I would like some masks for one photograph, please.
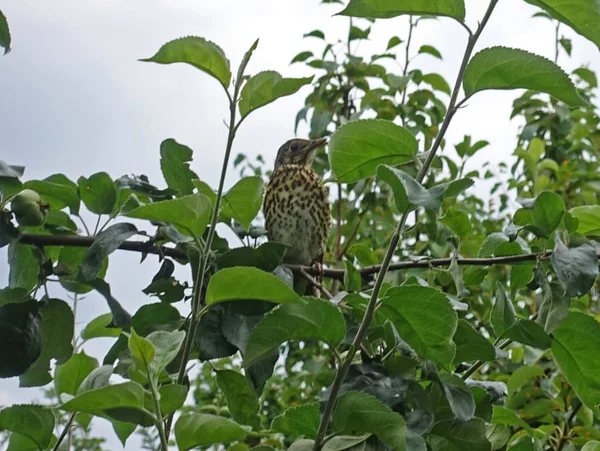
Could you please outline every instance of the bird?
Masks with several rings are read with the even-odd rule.
[[[331,225],[331,213],[327,190],[318,174],[311,166],[316,150],[327,142],[326,138],[316,140],[296,139],[288,140],[279,148],[264,198],[263,207],[265,226],[269,240],[282,243],[288,246],[284,262],[302,265],[314,265],[321,268]]]

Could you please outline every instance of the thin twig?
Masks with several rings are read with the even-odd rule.
[[[313,277],[306,272],[302,267],[299,271],[299,274],[315,287],[322,291],[328,299],[332,299],[333,295],[318,281]]]
[[[60,445],[64,439],[67,435],[71,427],[76,415],[76,412],[73,412],[70,416],[62,432],[54,446],[52,451],[56,451],[58,450]]]
[[[342,384],[351,365],[354,357],[361,344],[373,317],[382,285],[386,274],[404,229],[408,215],[408,208],[402,215],[389,244],[383,262],[376,278],[372,293],[363,318],[356,335],[343,363],[339,368],[334,381],[323,413],[313,449],[315,451],[321,451],[323,444]],[[450,100],[447,113],[435,141],[427,158],[416,177],[418,182],[422,182],[429,169],[442,142],[451,120],[456,111],[455,107],[467,66],[476,43],[499,0],[491,0],[487,10],[475,34],[469,37],[463,58]]]
[[[570,432],[570,427],[578,412],[583,405],[580,401],[579,403],[573,410],[569,416],[566,421],[560,438],[557,444],[555,451],[561,451],[568,440]]]

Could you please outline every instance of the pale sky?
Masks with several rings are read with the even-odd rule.
[[[153,55],[164,42],[188,35],[199,35],[220,45],[231,62],[234,73],[243,54],[257,37],[261,40],[248,67],[250,74],[269,69],[287,76],[308,76],[315,73],[303,64],[288,65],[292,58],[302,50],[322,51],[322,41],[301,37],[315,28],[324,31],[328,39],[346,38],[349,18],[332,15],[342,9],[340,5],[320,5],[318,0],[114,0],[92,1],[70,0],[1,0],[0,7],[8,20],[12,36],[12,53],[0,58],[0,161],[26,166],[25,179],[42,178],[61,171],[75,181],[79,176],[106,170],[114,179],[125,174],[146,174],[154,184],[163,185],[159,164],[159,144],[171,137],[195,150],[193,169],[204,181],[216,188],[226,137],[223,121],[228,115],[225,95],[216,81],[188,65],[159,65],[137,61]],[[514,150],[518,122],[509,121],[511,105],[518,92],[500,91],[477,94],[455,117],[447,135],[447,144],[457,144],[466,133],[491,142],[471,166],[507,161]],[[476,48],[500,45],[524,49],[554,59],[554,29],[548,20],[529,18],[538,10],[521,0],[501,0]],[[280,144],[293,136],[294,119],[310,89],[305,88],[297,94],[278,101],[252,114],[241,127],[232,153],[261,154],[271,163]],[[437,46],[444,58],[443,62],[423,54],[413,63],[425,72],[439,72],[453,84],[467,38],[464,29],[451,19],[421,22],[413,38],[415,52],[423,43]],[[107,276],[114,295],[132,314],[141,304],[155,301],[141,293],[158,267],[150,257],[137,271],[140,256],[122,251],[112,258]],[[369,42],[361,42],[358,54],[383,53],[389,38],[395,34],[405,39],[407,18],[396,18],[374,23]],[[562,55],[558,63],[568,72],[588,62],[592,70],[600,72],[600,53],[596,47],[562,25],[562,33],[575,39],[572,59]],[[36,389],[17,389],[18,378],[0,381],[0,405],[29,402],[40,397]],[[82,303],[78,318],[80,326],[107,310],[105,301],[93,292]],[[479,0],[466,0],[468,26],[474,29],[489,2]],[[107,422],[95,420],[98,433],[108,438],[106,449],[120,449],[120,445]],[[98,340],[87,352],[101,360],[111,341]],[[0,286],[7,284],[6,248],[0,251]],[[230,169],[227,186],[232,186],[239,174]],[[126,449],[138,449],[137,440],[132,436]],[[67,299],[57,288],[51,295]],[[299,136],[307,134],[306,127],[300,127]]]

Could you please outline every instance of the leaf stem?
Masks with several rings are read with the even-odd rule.
[[[70,431],[71,427],[77,413],[78,412],[73,412],[70,416],[62,432],[54,446],[52,450],[52,451],[56,451],[58,450],[60,445]]]
[[[357,349],[359,349],[363,339],[372,320],[377,304],[380,291],[386,274],[407,221],[408,211],[406,209],[397,225],[388,247],[382,264],[376,279],[367,308],[354,340],[342,365],[338,370],[323,414],[313,449],[315,451],[320,451],[332,416],[342,384],[350,367]],[[422,182],[428,171],[442,142],[451,120],[456,111],[456,102],[467,66],[476,43],[499,0],[491,0],[484,16],[475,34],[469,37],[463,58],[450,100],[448,110],[439,132],[426,160],[417,175],[416,180]]]
[[[154,377],[150,373],[149,365],[145,363],[146,371],[147,376],[152,398],[154,404],[156,420],[155,425],[158,431],[161,443],[161,447],[163,451],[168,451],[168,440],[166,434],[161,411],[158,391],[156,385],[156,381]]]

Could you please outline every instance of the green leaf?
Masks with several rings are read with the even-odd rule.
[[[460,377],[450,374],[444,374],[440,376],[440,384],[442,388],[453,414],[459,422],[465,422],[469,420],[473,417],[476,408],[474,398],[472,393],[469,389],[464,381]]]
[[[151,365],[150,364],[151,373],[158,374],[172,362],[178,354],[185,338],[186,333],[182,330],[166,331],[159,330],[151,333],[146,337],[147,341],[154,345],[155,355]]]
[[[128,329],[131,322],[131,318],[129,314],[113,296],[112,296],[109,284],[103,280],[99,279],[94,279],[96,280],[88,282],[88,283],[95,288],[97,292],[101,294],[105,299],[108,305],[112,315],[112,320],[111,325],[123,329]]]
[[[504,337],[523,344],[544,350],[549,348],[552,342],[550,338],[539,324],[531,320],[523,319],[519,319],[516,324],[515,324],[504,333]]]
[[[207,446],[245,439],[247,433],[243,428],[231,420],[213,415],[203,414],[188,413],[180,416],[175,425],[175,435],[177,444],[180,450],[184,451],[201,446]]]
[[[226,90],[228,88],[231,80],[230,64],[222,49],[212,42],[200,37],[189,36],[171,41],[163,45],[153,57],[140,60],[146,62],[153,62],[161,64],[186,63],[191,65],[217,79]]]
[[[80,270],[80,274],[83,279],[87,281],[95,279],[100,271],[106,258],[117,249],[129,238],[137,233],[137,229],[133,224],[127,223],[118,223],[112,225],[95,237],[94,241],[87,251],[81,264]]]
[[[418,52],[420,54],[428,54],[433,56],[441,60],[442,56],[440,52],[435,47],[428,45],[424,45],[422,46],[421,46]]]
[[[265,189],[262,177],[258,176],[253,176],[240,179],[223,197],[223,204],[221,214],[234,219],[242,225],[248,231],[251,222],[257,215],[261,207]]]
[[[388,289],[380,305],[380,312],[393,323],[402,339],[422,357],[433,360],[443,365],[450,365],[454,358],[456,347],[452,340],[457,327],[457,316],[445,294],[432,288],[417,286],[401,286]]]
[[[144,371],[149,368],[155,357],[156,353],[156,349],[152,343],[145,338],[138,335],[133,328],[128,338],[128,347],[134,359],[142,370]]]
[[[349,122],[338,128],[329,143],[329,161],[336,179],[340,182],[352,182],[375,175],[378,166],[382,164],[397,165],[411,161],[417,152],[417,141],[411,133],[391,122],[377,119],[368,119]]]
[[[83,381],[92,371],[98,367],[98,361],[82,352],[71,355],[70,359],[64,363],[55,367],[54,378],[55,389],[57,394],[66,393],[72,395],[76,395],[80,386]]]
[[[296,62],[301,62],[305,61],[309,58],[313,56],[313,53],[309,51],[306,51],[298,53],[295,57],[294,57],[290,63],[291,64],[295,63]]]
[[[538,312],[538,321],[543,327],[546,333],[550,333],[567,317],[571,301],[569,297],[565,295],[564,290],[557,284],[544,283],[542,286],[542,297]]]
[[[368,39],[371,29],[370,27],[364,30],[360,29],[360,28],[353,25],[350,28],[349,36],[348,37],[348,41],[350,42],[354,40]]]
[[[88,178],[82,176],[78,180],[79,193],[81,198],[89,211],[96,214],[111,214],[116,203],[117,199],[117,192],[114,183],[108,174],[104,172],[100,172],[92,175]]]
[[[574,0],[569,2],[565,2],[558,0],[525,0],[530,4],[538,6],[546,11],[554,18],[573,28],[574,30],[594,43],[600,49],[600,31],[597,25],[600,21],[600,4],[593,0]]]
[[[159,390],[161,415],[165,416],[177,411],[182,407],[187,397],[188,391],[188,387],[177,384],[169,384],[167,385],[162,385]]]
[[[4,53],[5,55],[10,52],[11,37],[9,28],[7,20],[1,10],[0,12],[0,47],[4,47]]]
[[[67,361],[71,356],[73,352],[72,340],[74,331],[74,318],[72,310],[66,302],[58,299],[45,299],[46,304],[40,310],[42,317],[41,323],[42,345],[41,355],[31,367],[23,374],[19,376],[21,387],[42,386],[50,382],[52,379],[49,373],[50,369],[50,359],[56,359],[58,365]]]
[[[334,305],[329,302],[314,298],[306,297],[300,303],[280,305],[266,314],[262,321],[254,328],[247,342],[243,366],[248,367],[259,360],[267,356],[281,344],[291,340],[319,340],[334,348],[342,342],[346,333],[346,323],[340,310]]]
[[[394,412],[387,406],[374,397],[362,392],[349,392],[340,397],[333,414],[332,425],[334,431],[343,432],[374,433],[395,450],[406,451],[406,428],[404,420],[398,413]]]
[[[581,451],[600,451],[600,442],[596,440],[585,443],[584,445],[581,449]]]
[[[593,285],[598,274],[598,258],[595,249],[591,245],[585,244],[581,246],[569,249],[562,242],[557,232],[555,239],[555,248],[551,258],[552,265],[557,276],[562,285],[565,289],[566,296],[571,297],[579,297],[584,295],[589,292]]]
[[[466,450],[473,451],[491,451],[491,446],[486,437],[486,426],[484,421],[479,418],[474,418],[465,423],[456,423],[452,420],[448,421],[442,421],[435,424],[430,434],[426,434],[427,441],[431,447],[432,451],[462,451]]]
[[[46,202],[50,204],[53,210],[60,210],[68,206],[71,214],[75,215],[79,215],[80,201],[78,187],[75,183],[62,174],[54,174],[42,180],[34,180],[28,181],[24,184],[24,188],[28,188],[37,192]]]
[[[320,423],[319,403],[307,403],[289,408],[281,414],[274,418],[271,425],[272,429],[290,436],[300,435],[315,439],[317,434]]]
[[[181,233],[190,236],[201,237],[208,224],[211,211],[211,203],[207,196],[199,193],[170,200],[156,202],[138,207],[131,211],[125,213],[126,216],[140,219],[144,219],[169,223],[175,225]]]
[[[479,360],[488,361],[494,360],[496,357],[495,349],[491,342],[473,329],[467,320],[460,319],[457,324],[457,328],[452,340],[456,346],[456,353],[454,359],[454,363],[467,362]]]
[[[124,447],[125,447],[126,442],[130,435],[134,432],[138,425],[132,423],[128,423],[111,419],[112,426],[115,433]]]
[[[192,161],[193,151],[188,147],[179,143],[173,139],[165,139],[160,146],[160,164],[162,173],[168,187],[175,190],[180,196],[193,194],[194,185],[191,181],[199,178],[190,168],[190,162]]]
[[[516,315],[513,304],[507,296],[502,284],[498,282],[497,285],[496,297],[491,314],[491,321],[494,333],[498,337],[502,337],[506,331],[515,325],[517,321]]]
[[[246,300],[250,299],[261,300],[279,303],[295,303],[301,301],[300,297],[284,282],[280,279],[272,274],[250,267],[234,267],[223,269],[214,274],[210,279],[207,289],[206,296],[206,304],[211,305],[216,303],[237,300]]]
[[[510,426],[516,426],[522,428],[526,431],[531,434],[532,430],[530,426],[523,420],[519,417],[515,411],[502,406],[494,405],[493,408],[493,412],[492,423]]]
[[[241,91],[239,103],[239,110],[242,117],[245,117],[253,111],[270,103],[281,97],[288,96],[295,93],[303,86],[311,83],[313,77],[301,78],[283,78],[277,71],[264,71],[253,76],[246,82]]]
[[[238,423],[252,426],[253,429],[258,429],[260,425],[259,408],[259,404],[257,395],[250,383],[247,377],[233,370],[221,370],[216,372],[217,383],[227,400],[227,404],[232,417]]]
[[[217,255],[217,267],[220,269],[237,266],[250,266],[255,267],[264,271],[271,272],[275,270],[277,266],[281,264],[288,248],[286,245],[275,242],[266,242],[256,248],[246,246],[232,249],[224,253]]]
[[[106,386],[90,390],[79,394],[62,405],[60,409],[69,412],[85,412],[94,413],[116,408],[127,407],[143,409],[144,405],[144,390],[142,386],[135,382],[127,382],[119,384]]]
[[[503,47],[493,47],[485,49],[473,56],[466,69],[463,84],[466,96],[470,96],[477,92],[490,89],[511,89],[524,88],[546,93],[572,106],[585,106],[586,102],[579,96],[576,89],[567,74],[558,66],[546,58],[522,50]]]
[[[112,321],[112,313],[107,313],[99,316],[90,321],[81,332],[81,338],[84,340],[88,340],[93,338],[108,337],[118,337],[121,333],[121,329],[114,327],[108,327]]]
[[[46,449],[50,443],[53,436],[53,431],[55,423],[54,415],[50,409],[37,405],[14,405],[0,410],[0,430],[7,430],[25,436],[36,444],[40,450]]]
[[[380,18],[392,18],[401,15],[447,16],[462,22],[465,17],[465,8],[463,0],[429,0],[425,1],[419,0],[350,0],[345,9],[337,14],[355,17]]]
[[[572,216],[578,220],[577,233],[584,235],[591,235],[595,236],[600,235],[600,205],[586,205],[572,208],[569,211]]]
[[[548,238],[555,229],[559,226],[565,212],[565,206],[561,197],[556,193],[545,191],[533,199],[519,199],[525,208],[521,208],[515,212],[514,219],[514,224],[518,226],[523,226],[539,237]]]
[[[461,211],[456,210],[452,207],[450,207],[446,210],[446,214],[438,219],[444,224],[455,234],[462,239],[466,238],[471,234],[472,228],[470,220],[467,214]]]
[[[9,276],[9,288],[22,288],[28,291],[32,289],[37,285],[39,268],[37,260],[33,255],[31,246],[11,243],[9,247],[8,256],[8,262],[10,267]]]
[[[449,95],[451,94],[451,89],[449,85],[445,79],[439,74],[434,73],[431,73],[423,75],[423,81],[428,84],[434,89],[445,93]]]
[[[590,409],[600,404],[600,361],[591,356],[595,356],[600,346],[600,324],[592,317],[580,312],[570,312],[568,316],[553,333],[552,352],[558,366],[581,401]]]

